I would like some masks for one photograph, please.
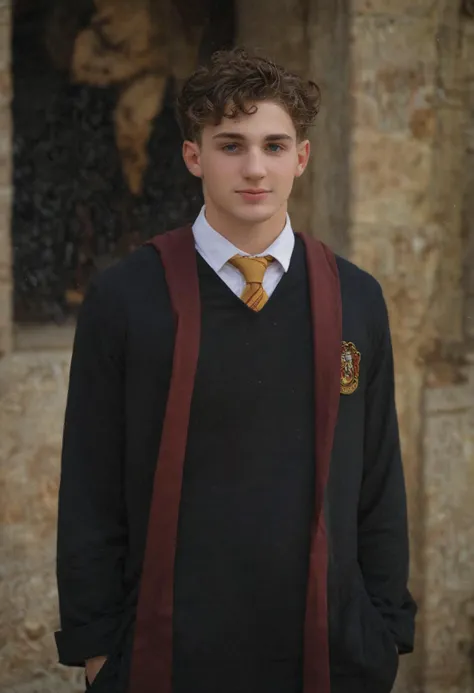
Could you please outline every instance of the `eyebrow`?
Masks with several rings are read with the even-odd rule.
[[[214,135],[212,139],[232,139],[241,141],[245,141],[246,137],[240,133],[232,132],[222,132]],[[264,139],[265,142],[286,140],[289,141],[294,140],[291,136],[285,133],[278,133],[267,135]]]

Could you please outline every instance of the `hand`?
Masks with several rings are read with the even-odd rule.
[[[86,661],[85,667],[86,677],[89,684],[92,685],[97,675],[104,665],[108,657],[102,656],[92,658]]]

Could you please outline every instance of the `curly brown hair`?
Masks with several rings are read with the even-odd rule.
[[[186,140],[199,142],[204,126],[209,124],[218,125],[224,117],[234,118],[240,113],[251,115],[257,110],[256,102],[273,101],[284,107],[292,119],[299,141],[305,139],[309,127],[313,124],[320,107],[320,90],[315,82],[303,79],[268,59],[255,55],[250,55],[240,47],[229,51],[220,51],[213,54],[209,65],[199,67],[186,81],[176,103],[176,113],[182,136]]]

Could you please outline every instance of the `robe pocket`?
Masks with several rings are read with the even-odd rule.
[[[360,578],[356,581],[349,599],[339,615],[338,637],[335,646],[335,652],[332,658],[332,668],[335,674],[353,674],[364,677],[367,681],[367,690],[375,690],[379,693],[389,693],[392,689],[397,674],[399,657],[394,640],[387,626],[382,617],[371,601]]]
[[[94,679],[93,683],[88,683],[86,679],[86,693],[111,693],[115,693],[116,689],[119,664],[119,659],[117,655],[111,654],[106,661]]]
[[[116,693],[125,689],[128,678],[133,641],[135,612],[135,608],[128,608],[125,612],[117,636],[115,643],[112,647],[111,652],[103,666],[95,678],[93,684],[87,684],[86,693]]]

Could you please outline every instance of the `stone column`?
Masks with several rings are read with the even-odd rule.
[[[0,357],[10,352],[12,347],[12,289],[11,266],[11,237],[10,228],[12,188],[11,183],[12,168],[11,163],[11,149],[12,131],[10,110],[11,96],[11,75],[10,71],[11,49],[10,45],[11,25],[11,14],[10,1],[0,1]]]
[[[420,604],[415,655],[404,660],[398,684],[400,692],[423,690],[425,647],[425,522],[426,504],[422,441],[424,392],[426,373],[424,358],[435,348],[442,321],[454,341],[461,338],[459,277],[460,259],[460,172],[461,151],[457,130],[462,112],[454,82],[459,65],[452,37],[458,21],[459,4],[441,0],[353,0],[352,51],[352,90],[354,110],[351,161],[352,248],[354,260],[375,275],[382,283],[389,308],[396,363],[397,398],[408,496],[411,536],[411,587]]]
[[[472,489],[474,480],[474,320],[474,68],[474,17],[464,19],[447,8],[439,35],[439,60],[438,86],[442,100],[438,109],[437,186],[435,208],[445,230],[443,236],[443,261],[440,267],[435,317],[438,335],[438,346],[428,364],[428,377],[425,395],[426,417],[424,440],[425,532],[425,598],[424,607],[425,639],[424,686],[431,693],[463,693],[474,690],[473,648],[474,644],[474,510]],[[464,284],[461,276],[464,268]]]

